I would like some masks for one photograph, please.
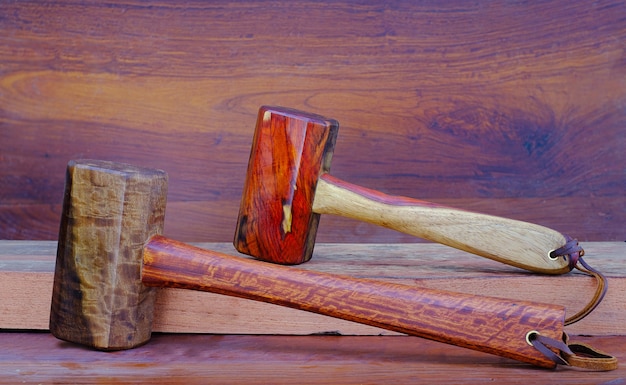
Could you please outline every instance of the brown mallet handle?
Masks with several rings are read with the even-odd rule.
[[[532,271],[551,274],[562,274],[571,270],[568,257],[563,256],[552,258],[549,253],[567,244],[567,238],[562,234],[549,228],[526,222],[456,209],[433,203],[415,199],[388,195],[343,181],[328,174],[319,177],[312,211],[319,214],[334,214],[375,224],[450,246],[501,262]]]
[[[404,285],[341,276],[270,264],[245,258],[231,256],[198,248],[156,235],[145,246],[142,280],[145,285],[200,290],[271,303],[361,323],[507,357],[543,367],[554,367],[555,363],[527,343],[526,335],[533,330],[554,339],[561,339],[565,309],[560,306],[471,295],[427,289]]]

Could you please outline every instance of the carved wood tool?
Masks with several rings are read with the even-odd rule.
[[[128,349],[145,343],[150,339],[155,295],[153,286],[182,288],[207,291],[281,305],[366,324],[507,357],[542,367],[556,366],[554,358],[531,345],[537,338],[560,339],[563,332],[564,309],[560,306],[469,295],[302,270],[201,249],[162,237],[167,185],[166,172],[101,161],[71,161],[68,166],[51,306],[50,331],[58,338],[104,350]]]
[[[234,242],[237,251],[268,261],[284,264],[298,264],[308,261],[312,255],[320,214],[335,214],[383,226],[535,272],[558,274],[569,272],[576,263],[579,252],[557,255],[556,251],[572,240],[557,231],[536,224],[456,209],[420,200],[387,195],[343,181],[328,174],[338,130],[338,122],[321,116],[286,108],[265,106],[260,108],[242,198]]]

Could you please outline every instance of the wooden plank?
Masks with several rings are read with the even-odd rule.
[[[613,372],[589,372],[564,368],[553,370],[541,370],[508,359],[417,338],[404,336],[308,336],[188,335],[156,334],[148,344],[136,349],[106,353],[89,350],[57,340],[48,333],[0,333],[0,384],[28,383],[83,384],[198,384],[217,383],[240,384],[390,384],[426,383],[430,384],[471,383],[542,384],[622,384],[626,379],[626,369],[624,365]],[[575,336],[575,341],[586,343],[616,356],[622,363],[626,358],[626,336],[598,337]]]
[[[626,98],[623,46],[626,9],[621,0],[608,0],[601,3],[560,0],[547,2],[447,1],[288,1],[191,1],[183,3],[114,0],[105,2],[61,1],[2,2],[0,13],[0,239],[56,239],[66,161],[84,156],[165,169],[170,175],[170,203],[165,226],[170,235],[185,241],[230,242],[246,169],[257,108],[262,104],[285,105],[337,118],[341,125],[331,172],[348,181],[389,193],[479,208],[495,214],[534,221],[588,241],[624,241],[626,138],[623,134]],[[324,242],[396,242],[400,236],[353,221],[327,221]]]
[[[595,289],[595,281],[577,271],[561,276],[545,276],[533,274],[440,245],[424,243],[420,244],[317,244],[312,260],[299,268],[384,280],[432,288],[565,305],[569,315],[585,305]],[[214,294],[172,289],[161,289],[158,296],[154,327],[154,331],[186,333],[263,334],[306,334],[334,332],[346,335],[365,335],[394,334],[384,330],[282,307]],[[0,329],[47,329],[49,313],[56,243],[51,241],[0,241],[0,323]],[[626,254],[626,243],[604,242],[583,243],[587,254],[585,258],[588,263],[606,273],[609,278],[609,291],[603,303],[587,318],[566,328],[569,333],[584,335],[626,335],[626,302],[623,295],[626,290],[626,266],[622,257]],[[200,243],[196,245],[234,255],[239,255],[229,243]]]

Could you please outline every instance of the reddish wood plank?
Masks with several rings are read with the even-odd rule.
[[[595,280],[576,271],[562,276],[545,276],[533,274],[436,244],[317,244],[313,260],[298,267],[304,269],[405,284],[434,289],[481,295],[487,295],[516,300],[528,300],[565,306],[568,318],[581,309],[592,296],[596,284]],[[173,289],[163,289],[158,292],[153,330],[167,332],[251,334],[305,334],[335,332],[345,335],[365,335],[394,334],[389,331],[282,307],[215,294]],[[33,241],[1,241],[0,246],[0,318],[0,329],[48,329],[56,247],[55,242]],[[609,290],[603,302],[586,318],[566,328],[567,333],[593,335],[626,335],[626,304],[622,293],[626,292],[626,266],[622,258],[626,253],[626,243],[583,243],[587,254],[586,259],[588,263],[606,273],[609,278]],[[204,243],[199,245],[208,249],[245,257],[236,253],[231,244]]]
[[[554,370],[537,369],[514,361],[416,338],[402,336],[370,337],[304,336],[155,335],[150,343],[137,349],[110,353],[92,351],[59,341],[47,333],[0,333],[0,383],[12,384],[16,383],[95,384],[105,383],[190,384],[222,383],[237,384],[317,384],[321,383],[352,384],[427,383],[431,384],[491,382],[513,384],[591,384],[605,383],[620,384],[626,380],[626,368],[622,367],[610,372],[587,372],[565,368]],[[575,339],[616,355],[622,362],[626,357],[626,337],[581,337]]]

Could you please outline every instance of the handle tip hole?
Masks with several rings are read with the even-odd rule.
[[[559,255],[556,255],[556,250],[551,250],[548,255],[549,259],[553,261],[557,260],[559,259]]]
[[[539,332],[532,330],[533,331],[529,331],[526,335],[526,341],[528,345],[533,346],[532,340],[533,342],[537,337],[539,334]]]

